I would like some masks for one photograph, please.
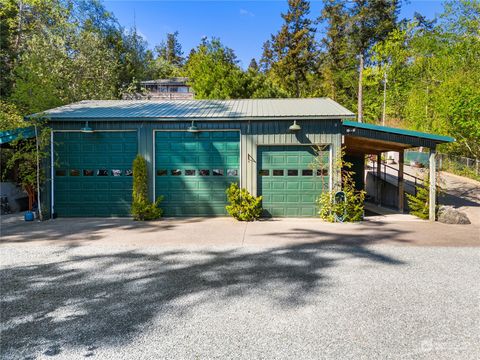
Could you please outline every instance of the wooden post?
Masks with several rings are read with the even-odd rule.
[[[377,205],[381,205],[381,158],[381,153],[377,153],[376,158],[377,162],[376,175],[376,201]]]
[[[429,165],[429,183],[430,181],[429,188],[429,221],[435,221],[436,197],[436,163],[435,158],[436,152],[435,148],[430,148]]]
[[[399,160],[398,181],[398,207],[400,212],[403,213],[404,209],[404,151],[403,149],[399,151]]]

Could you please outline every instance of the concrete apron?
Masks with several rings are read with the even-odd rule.
[[[41,222],[26,223],[22,221],[2,225],[0,246],[38,245],[43,244],[65,246],[101,245],[108,246],[114,245],[138,247],[169,246],[187,247],[216,246],[240,247],[244,246],[263,247],[274,247],[286,245],[321,242],[327,242],[333,246],[340,245],[347,245],[351,246],[380,244],[430,246],[480,246],[480,228],[476,225],[450,225],[425,221],[405,214],[393,214],[368,217],[364,222],[351,224],[327,223],[315,218],[288,218],[264,220],[250,223],[240,222],[225,217],[209,218],[172,218],[149,222],[136,222],[126,218],[102,218],[58,219]]]

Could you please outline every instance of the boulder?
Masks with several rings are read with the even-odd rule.
[[[438,221],[443,223],[450,224],[471,224],[470,220],[469,219],[465,213],[458,210],[452,207],[449,207],[445,206],[440,208],[438,215]]]

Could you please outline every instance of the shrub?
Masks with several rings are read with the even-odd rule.
[[[226,209],[229,214],[236,219],[242,221],[252,221],[256,220],[261,217],[262,211],[262,205],[261,207],[262,196],[257,197],[253,196],[245,189],[240,189],[236,183],[232,183],[226,191],[227,197],[230,204],[226,206]]]
[[[342,191],[344,192],[346,201],[344,202],[335,202],[335,192],[333,191],[324,192],[318,197],[317,202],[319,209],[318,215],[324,220],[331,222],[357,222],[363,220],[364,212],[365,191],[361,190],[356,190],[355,183],[353,179],[354,172],[350,170],[352,166],[351,163],[343,161],[343,151],[340,158],[337,162],[342,169]]]
[[[416,195],[406,194],[407,199],[409,208],[410,209],[409,213],[418,217],[425,220],[429,218],[429,188],[430,184],[429,177],[427,176],[423,179],[423,184],[416,187],[417,193]],[[439,207],[437,204],[435,212],[437,215]],[[438,193],[435,195],[438,196]]]
[[[159,206],[163,198],[162,196],[158,197],[154,203],[150,202],[148,199],[148,181],[147,164],[145,159],[141,155],[137,155],[133,162],[133,183],[132,200],[131,213],[134,219],[142,221],[147,220],[155,220],[161,218],[163,211]]]

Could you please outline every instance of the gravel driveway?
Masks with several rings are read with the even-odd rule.
[[[386,244],[371,245],[366,242],[344,243],[336,241],[302,241],[278,246],[177,246],[137,247],[108,244],[6,246],[1,247],[1,359],[45,358],[76,359],[87,357],[101,359],[478,359],[480,355],[480,247],[462,247],[394,246]]]

